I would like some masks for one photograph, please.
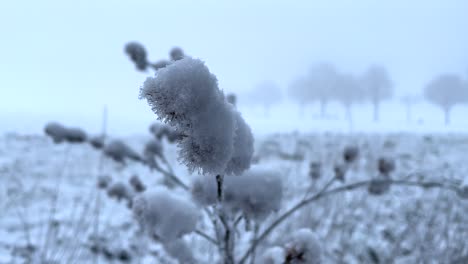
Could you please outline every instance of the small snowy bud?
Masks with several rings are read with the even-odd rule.
[[[108,175],[99,175],[97,181],[97,187],[100,189],[105,189],[111,184],[112,180],[112,178]]]
[[[389,178],[385,177],[379,177],[379,179],[375,179],[371,181],[368,187],[368,192],[373,195],[382,195],[390,191],[390,186],[392,185],[388,182]]]
[[[312,180],[316,180],[320,178],[322,174],[322,165],[321,163],[316,161],[312,161],[309,166],[309,176],[310,178],[311,176]]]
[[[346,163],[352,163],[357,159],[359,155],[359,151],[358,147],[354,146],[348,146],[344,149],[343,154],[343,158]]]
[[[131,42],[126,44],[125,48],[125,52],[130,58],[132,62],[134,62],[138,70],[145,70],[147,66],[147,55],[144,46],[139,43],[135,42]]]
[[[170,51],[169,55],[170,55],[171,60],[175,61],[183,59],[185,56],[185,55],[182,49],[178,47],[173,47]]]
[[[387,175],[394,171],[396,166],[395,165],[395,160],[389,157],[380,157],[378,161],[378,169],[381,174]]]
[[[286,256],[285,263],[292,263],[297,264],[301,263],[308,264],[320,264],[322,259],[321,254],[321,247],[319,242],[317,238],[313,232],[309,229],[304,228],[297,231],[293,233],[286,246]]]
[[[238,105],[237,104],[237,98],[235,94],[231,93],[227,95],[226,98],[227,102],[233,105],[234,106]]]
[[[145,156],[162,157],[163,157],[163,147],[160,141],[155,139],[151,139],[153,140],[148,141],[145,146],[144,151]]]
[[[180,237],[185,234],[195,231],[199,216],[198,209],[189,201],[178,196],[166,189],[160,188],[157,188],[145,191],[134,198],[132,208],[134,216],[141,226],[149,236],[156,236],[162,240],[160,241],[170,241]]]
[[[336,164],[334,167],[335,178],[341,182],[345,182],[345,178],[347,171],[347,166],[344,164]]]
[[[125,183],[121,182],[114,182],[108,187],[107,192],[107,193],[110,198],[114,198],[118,201],[123,200],[131,201],[133,195],[131,190],[130,189]]]
[[[146,190],[146,186],[144,184],[137,175],[133,175],[129,180],[129,183],[132,187],[134,191],[138,193],[142,192]]]

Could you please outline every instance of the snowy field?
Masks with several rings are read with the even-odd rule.
[[[322,248],[322,263],[468,263],[468,201],[459,188],[467,172],[468,136],[460,134],[340,134],[336,133],[302,134],[289,133],[264,135],[255,139],[255,166],[271,169],[279,173],[283,184],[283,197],[280,210],[259,222],[260,233],[287,210],[299,202],[320,192],[330,179],[335,177],[334,166],[343,163],[343,149],[347,146],[358,146],[359,156],[350,166],[343,181],[333,181],[327,190],[348,186],[343,190],[321,196],[282,222],[257,248],[255,263],[263,263],[262,255],[269,248],[280,245],[293,230],[306,227],[314,231]],[[107,190],[96,187],[98,175],[109,175],[114,182],[127,183],[132,176],[137,175],[148,189],[165,184],[163,174],[131,160],[124,165],[107,158],[87,144],[55,144],[46,136],[20,136],[13,133],[0,137],[0,263],[108,263],[179,263],[156,241],[152,241],[143,235],[125,199],[109,198]],[[377,159],[387,156],[395,161],[396,167],[390,178],[403,184],[393,184],[378,195],[370,193],[368,184],[353,187],[353,183],[365,181],[378,177]],[[190,262],[203,263],[216,263],[218,256],[217,248],[198,234],[192,233],[183,237],[193,258]],[[169,164],[164,166],[166,171],[171,171],[189,186],[195,176],[177,162],[177,147],[164,140],[164,154]],[[248,248],[254,229],[248,221],[240,219],[236,226],[235,243],[236,260],[240,260]],[[142,152],[144,145],[151,135],[124,139],[138,152]],[[196,227],[209,236],[214,237],[209,219],[205,214]],[[310,177],[310,162],[321,163],[321,174],[314,179]],[[190,192],[176,187],[170,190],[180,197],[190,197]],[[189,254],[177,248],[177,254]],[[404,183],[418,183],[410,187]]]

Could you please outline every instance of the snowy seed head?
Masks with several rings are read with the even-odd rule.
[[[110,198],[114,198],[118,200],[118,201],[123,200],[131,201],[133,195],[131,190],[130,189],[125,183],[121,182],[115,182],[110,185],[107,190],[107,193]]]
[[[382,195],[386,193],[390,190],[390,183],[386,182],[388,181],[384,179],[375,179],[371,181],[368,187],[368,192],[373,195]]]
[[[343,151],[343,158],[346,163],[352,163],[357,159],[359,155],[359,151],[358,147],[354,146],[347,146]]]
[[[224,197],[223,206],[231,212],[241,212],[252,219],[259,220],[263,219],[273,212],[279,210],[281,204],[283,193],[283,186],[280,175],[272,171],[258,168],[253,168],[242,175],[224,178]],[[217,199],[217,184],[215,179],[208,177],[199,177],[193,182],[191,190],[193,199],[200,204],[206,206],[216,203]]]
[[[44,131],[46,134],[47,135],[51,137],[55,144],[56,143],[60,143],[64,141],[65,141],[66,135],[66,128],[62,125],[58,123],[54,122],[52,122],[45,125]]]
[[[150,133],[154,135],[156,139],[161,140],[167,133],[170,127],[165,124],[159,123],[154,123],[150,125],[149,129]]]
[[[160,188],[157,188],[145,191],[134,198],[132,208],[134,217],[149,236],[156,236],[162,241],[170,241],[179,238],[183,235],[194,231],[199,217],[197,208],[189,201],[179,197],[166,189]]]
[[[104,145],[104,138],[101,134],[101,136],[94,136],[89,139],[89,142],[92,147],[96,149],[102,149]]]
[[[105,189],[111,184],[112,180],[112,178],[108,175],[99,175],[97,181],[97,187],[100,189]]]
[[[378,169],[381,174],[388,175],[394,171],[396,166],[395,165],[395,160],[389,157],[380,157],[378,161]]]
[[[215,76],[211,74],[202,61],[188,57],[170,64],[166,67],[159,70],[153,78],[149,77],[144,83],[140,92],[140,97],[146,99],[154,112],[162,119],[168,122],[172,126],[183,129],[188,129],[191,124],[197,120],[192,120],[198,113],[203,111],[214,102],[221,102],[223,99],[223,94],[218,88],[217,80]]]
[[[60,124],[55,122],[51,122],[46,125],[44,129],[44,132],[53,139],[54,143],[68,142],[71,143],[81,143],[86,141],[87,139],[87,135],[82,129],[76,128],[68,128]]]
[[[457,190],[457,193],[460,198],[464,199],[468,199],[468,177],[467,179],[463,181],[463,182]]]
[[[344,183],[346,178],[345,178],[347,170],[347,166],[344,164],[336,164],[334,167],[335,178],[340,181]]]
[[[233,105],[234,106],[238,105],[237,104],[237,98],[235,94],[231,93],[226,96],[227,102]]]
[[[179,261],[179,263],[184,263],[191,264],[198,263],[195,259],[192,248],[181,238],[174,240],[163,243],[163,246],[167,253],[172,257]]]
[[[253,145],[254,141],[252,133],[250,127],[246,123],[238,111],[235,114],[237,127],[235,131],[234,144],[234,150],[231,159],[227,165],[226,174],[231,174],[238,175],[250,168],[254,150],[254,146]]]
[[[141,161],[142,159],[139,154],[135,152],[135,151],[122,141],[120,140],[114,140],[110,142],[104,147],[104,153],[109,157],[113,159],[114,161],[123,163],[126,159],[134,160],[137,161]]]
[[[312,180],[316,180],[320,178],[322,174],[322,165],[320,162],[316,161],[312,161],[309,166],[309,176],[310,178],[311,176]]]
[[[222,92],[218,87],[217,79],[200,60],[186,57],[172,63],[166,67],[159,70],[154,78],[148,78],[143,85],[140,92],[140,97],[146,99],[154,112],[163,120],[176,130],[178,135],[182,135],[179,144],[180,150],[179,155],[182,162],[191,170],[199,170],[204,173],[214,175],[226,173],[227,167],[233,156],[235,145],[236,128],[244,126],[241,121],[237,126],[237,122],[240,117],[236,117],[234,107],[227,103]],[[230,166],[228,173],[236,173],[242,170],[248,157],[236,157]],[[249,139],[237,139],[240,145],[248,145]],[[248,130],[244,127],[239,132],[248,135]],[[239,168],[232,168],[240,161]],[[249,148],[238,148],[243,151]]]
[[[86,141],[87,139],[87,134],[82,129],[76,128],[67,128],[66,131],[66,135],[65,140],[70,143],[82,143]]]
[[[144,151],[145,156],[162,157],[163,157],[163,147],[160,141],[155,139],[151,139],[153,140],[148,141],[145,146]]]
[[[138,193],[142,192],[146,190],[146,186],[144,184],[137,175],[133,175],[129,180],[129,183],[132,187],[134,191]]]
[[[305,229],[300,229],[293,233],[286,246],[286,256],[285,263],[292,263],[297,264],[301,263],[308,264],[321,264],[321,247],[319,242],[316,236],[310,229],[304,228]]]
[[[134,62],[138,70],[145,70],[147,66],[147,54],[145,49],[144,46],[139,43],[135,42],[131,42],[126,44],[125,48],[125,52],[130,58],[132,62]]]
[[[173,47],[170,51],[169,53],[171,60],[175,61],[183,59],[185,56],[185,55],[182,49],[178,47]]]

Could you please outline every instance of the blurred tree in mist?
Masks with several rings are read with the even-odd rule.
[[[352,127],[353,122],[352,111],[352,106],[359,103],[363,102],[365,98],[365,91],[357,78],[350,74],[342,73],[337,76],[336,83],[335,87],[333,97],[336,101],[343,105],[345,109],[346,114],[346,118],[349,122]]]
[[[391,99],[393,95],[393,84],[388,72],[386,68],[380,65],[371,65],[368,69],[364,74],[362,78],[362,84],[368,99],[373,106],[373,117],[375,122],[379,121],[380,107],[382,101]]]
[[[468,86],[466,82],[459,76],[455,74],[443,74],[436,77],[429,82],[426,86],[424,91],[424,95],[427,100],[431,103],[439,107],[443,110],[444,114],[445,123],[447,126],[450,122],[450,118],[451,110],[458,104],[468,103]]]
[[[400,102],[404,105],[406,113],[406,120],[409,124],[411,122],[412,116],[412,107],[421,100],[420,96],[411,94],[407,94],[405,95],[400,97]]]
[[[320,107],[320,114],[321,118],[325,118],[326,114],[326,105],[333,99],[335,86],[337,77],[337,71],[334,65],[327,63],[319,63],[311,67],[307,75],[300,77],[293,81],[289,88],[289,94],[290,98],[298,103],[302,113],[305,106],[315,102],[319,103]]]
[[[283,95],[281,89],[277,84],[272,81],[264,81],[256,85],[253,89],[247,96],[245,101],[249,104],[253,106],[260,106],[264,109],[264,113],[265,117],[269,116],[270,110],[272,106],[281,102],[283,98]]]

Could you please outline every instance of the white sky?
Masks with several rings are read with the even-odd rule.
[[[145,101],[138,100],[138,89],[146,77],[153,73],[138,73],[123,52],[125,42],[136,40],[145,45],[152,60],[165,58],[170,48],[176,45],[182,47],[187,54],[203,59],[218,78],[222,89],[240,93],[249,89],[257,82],[271,78],[284,88],[296,76],[304,73],[312,62],[326,60],[335,63],[344,70],[360,74],[372,62],[386,65],[395,81],[397,93],[418,92],[431,77],[442,72],[468,73],[468,1],[461,0],[419,1],[398,0],[386,1],[363,0],[307,1],[166,1],[51,1],[36,1],[1,1],[0,6],[0,131],[41,132],[44,122],[52,120],[97,131],[100,125],[102,107],[105,103],[109,109],[110,118],[109,129],[116,133],[146,132],[147,125],[154,117]]]

